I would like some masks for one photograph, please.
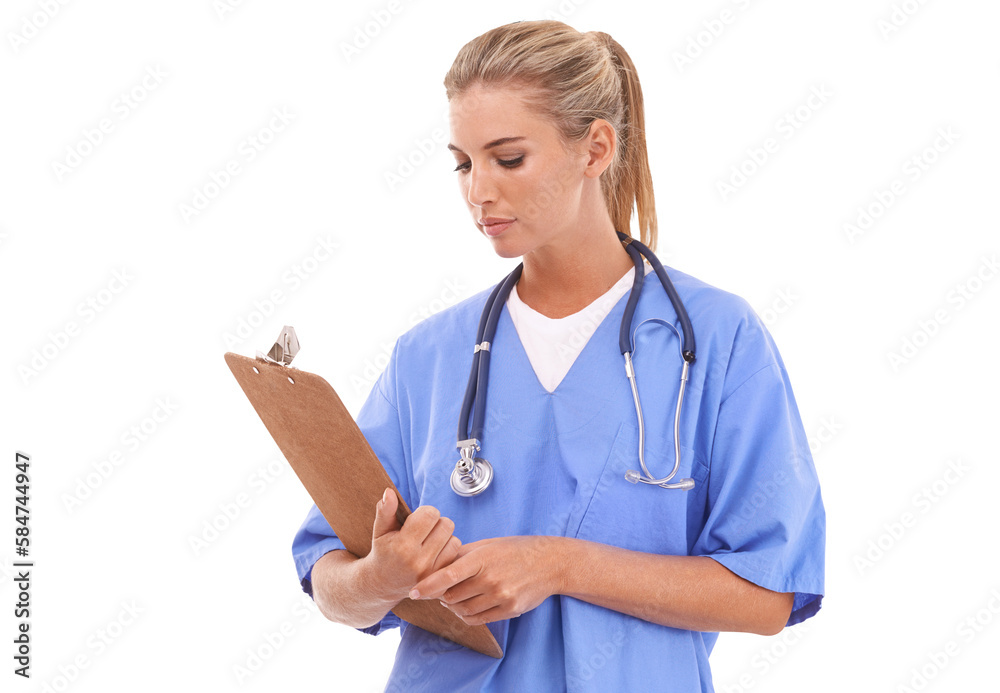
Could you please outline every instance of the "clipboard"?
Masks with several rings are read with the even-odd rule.
[[[361,431],[332,387],[321,376],[288,366],[299,346],[294,332],[287,326],[270,353],[252,358],[229,352],[225,353],[225,360],[242,389],[288,462],[338,537],[352,554],[364,558],[370,551],[376,505],[386,488],[392,488],[398,499],[397,518],[401,524],[411,512]],[[392,608],[392,612],[405,621],[483,654],[496,658],[502,657],[503,651],[486,625],[470,626],[436,600],[411,600],[407,598]]]

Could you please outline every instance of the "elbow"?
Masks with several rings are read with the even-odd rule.
[[[773,636],[782,632],[790,617],[794,599],[794,593],[773,593],[773,599],[768,600],[767,608],[762,609],[752,631],[757,634],[767,636]]]
[[[758,624],[757,625],[753,632],[756,634],[766,636],[773,636],[779,634],[784,629],[787,619],[781,621],[777,621],[773,619],[769,619]]]

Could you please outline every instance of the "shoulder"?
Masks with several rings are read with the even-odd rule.
[[[464,355],[471,355],[481,313],[494,284],[469,297],[424,319],[399,336],[394,347],[395,359],[406,365],[419,365],[423,370],[437,363],[445,364]]]
[[[724,290],[676,269],[665,267],[687,311],[695,332],[698,360],[708,361],[717,375],[723,375],[725,383],[723,398],[760,370],[771,367],[783,372],[784,367],[775,343],[764,322],[748,302],[737,294]]]
[[[693,314],[710,313],[714,322],[732,328],[745,321],[755,319],[756,315],[749,303],[741,296],[710,284],[689,274],[665,265],[665,268],[693,321]]]
[[[491,286],[451,306],[429,316],[412,327],[399,337],[400,344],[412,349],[422,344],[430,344],[462,335],[471,344],[475,337],[475,331],[484,305],[494,285]],[[473,324],[472,333],[468,332],[469,323]]]

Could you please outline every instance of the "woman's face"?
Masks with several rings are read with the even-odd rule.
[[[585,138],[576,152],[565,151],[554,126],[528,110],[521,100],[517,89],[485,88],[478,86],[450,101],[450,149],[454,154],[460,190],[480,233],[489,238],[497,255],[508,258],[523,256],[535,250],[571,243],[580,222],[594,222],[580,217],[593,214],[592,205],[581,204],[585,194],[592,194],[595,185],[599,195],[599,176],[607,164],[597,166],[587,152],[589,141]],[[489,224],[494,220],[514,221],[508,224]]]

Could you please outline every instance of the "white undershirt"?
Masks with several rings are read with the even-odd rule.
[[[534,310],[521,301],[514,285],[505,304],[533,369],[539,381],[548,392],[553,392],[568,372],[576,358],[588,342],[590,337],[610,311],[631,288],[635,270],[633,266],[622,278],[603,295],[578,312],[562,318],[550,318]],[[645,261],[645,272],[647,276],[653,267]]]

